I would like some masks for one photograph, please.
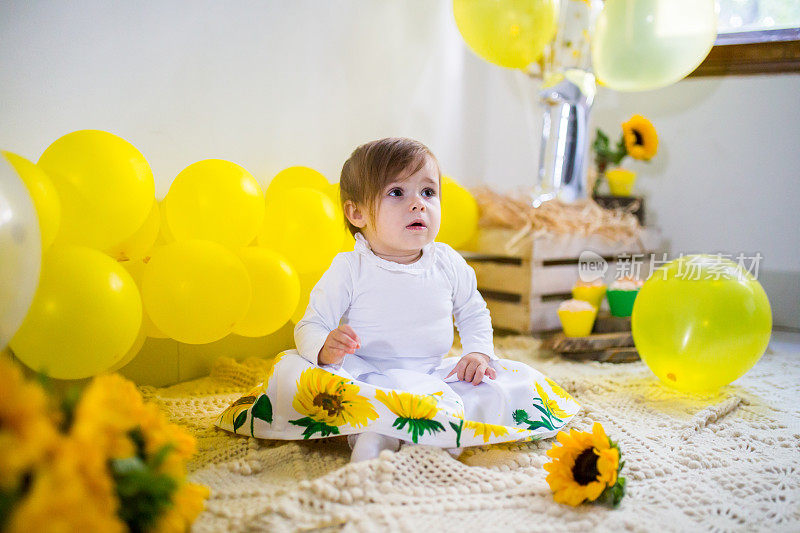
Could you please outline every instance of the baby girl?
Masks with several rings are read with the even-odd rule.
[[[374,458],[383,450],[397,451],[403,441],[438,446],[457,456],[462,446],[553,437],[581,408],[559,385],[524,363],[496,357],[489,311],[477,288],[475,272],[451,246],[434,241],[441,223],[441,174],[438,161],[425,145],[407,138],[385,138],[357,147],[343,166],[340,182],[341,200],[346,223],[356,241],[354,251],[338,254],[311,292],[306,313],[293,330],[297,349],[279,353],[263,384],[226,410],[216,423],[222,428],[263,438],[296,439],[345,434],[352,449],[351,462]],[[453,318],[463,347],[461,358],[445,358],[454,341]]]

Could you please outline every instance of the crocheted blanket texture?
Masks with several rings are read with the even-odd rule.
[[[198,452],[188,464],[191,481],[210,486],[211,496],[192,530],[197,532],[284,531],[482,531],[800,531],[800,355],[768,351],[746,375],[713,395],[687,395],[659,383],[643,362],[620,364],[571,361],[538,349],[538,340],[523,336],[497,337],[495,343],[499,357],[525,362],[549,376],[576,398],[583,408],[569,427],[590,432],[594,422],[600,422],[610,437],[620,445],[627,484],[625,498],[617,509],[585,504],[575,508],[554,502],[543,465],[551,459],[545,454],[557,440],[467,448],[457,460],[440,448],[408,444],[395,453],[386,451],[374,460],[350,464],[346,436],[304,441],[263,440],[234,435],[214,427],[214,418],[249,388],[260,383],[267,359],[251,358],[241,361],[226,357],[216,360],[209,376],[163,388],[140,386],[146,400],[158,403],[172,421],[188,429],[198,439]]]

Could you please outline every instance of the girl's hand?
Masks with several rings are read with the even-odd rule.
[[[346,354],[353,353],[358,348],[360,348],[360,339],[352,328],[348,325],[342,325],[330,332],[324,343],[318,355],[318,360],[320,364],[337,364],[342,361]]]
[[[457,372],[458,379],[462,381],[472,382],[476,386],[482,382],[484,374],[492,379],[496,379],[496,372],[489,364],[490,359],[487,355],[476,352],[472,352],[463,356],[459,361],[454,368],[445,378],[446,379]]]

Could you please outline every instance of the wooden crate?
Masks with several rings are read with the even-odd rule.
[[[609,265],[603,280],[610,285],[617,277],[617,263],[625,261],[625,254],[644,254],[639,260],[641,280],[649,277],[652,253],[657,261],[663,261],[664,243],[659,230],[645,227],[640,238],[632,243],[612,242],[600,236],[567,236],[528,238],[512,247],[508,246],[516,232],[512,230],[481,228],[467,249],[459,251],[476,273],[478,288],[488,305],[494,329],[525,333],[552,332],[561,328],[556,309],[563,301],[571,298],[571,288],[579,278],[578,273],[579,256],[584,251],[591,250],[604,258]],[[600,310],[609,310],[605,299]]]

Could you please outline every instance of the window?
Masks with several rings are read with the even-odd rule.
[[[718,36],[714,46],[704,61],[690,76],[713,76],[733,74],[737,75],[779,73],[800,73],[800,3],[796,0],[718,0],[719,10]]]

